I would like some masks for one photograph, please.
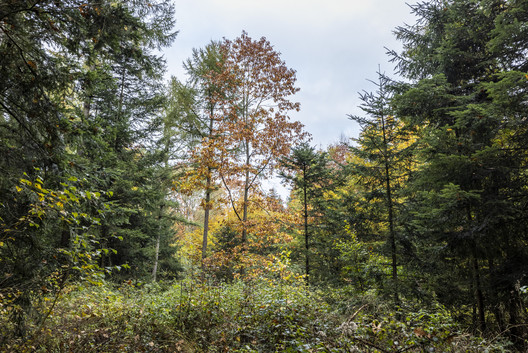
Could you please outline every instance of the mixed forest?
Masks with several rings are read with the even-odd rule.
[[[404,49],[387,53],[395,73],[364,73],[375,85],[375,91],[361,93],[363,115],[348,118],[362,128],[358,137],[316,149],[303,125],[289,117],[302,106],[296,101],[296,73],[265,38],[252,38],[244,31],[238,38],[217,40],[197,49],[183,64],[187,75],[166,80],[163,50],[177,40],[175,9],[170,0],[63,0],[0,0],[0,352],[525,352],[528,345],[528,0],[431,0],[409,5],[417,23],[393,30]],[[267,186],[270,179],[280,180],[292,191],[286,200]]]

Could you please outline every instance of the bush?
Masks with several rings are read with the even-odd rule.
[[[259,281],[210,284],[187,279],[176,283],[144,284],[128,281],[119,286],[70,287],[56,307],[40,334],[22,346],[15,341],[1,348],[2,352],[18,351],[59,353],[76,352],[308,352],[508,352],[508,343],[480,339],[463,332],[444,308],[437,306],[429,309],[408,307],[397,312],[392,311],[374,295],[359,297],[349,287],[322,291],[311,290],[299,281]]]

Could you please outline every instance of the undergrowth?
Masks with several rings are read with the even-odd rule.
[[[321,291],[309,289],[301,283],[272,283],[259,281],[212,285],[190,280],[185,280],[172,284],[152,284],[142,285],[126,282],[119,286],[69,287],[42,330],[29,341],[12,341],[0,348],[2,352],[48,352],[52,353],[119,352],[393,352],[508,352],[509,342],[478,338],[462,331],[444,308],[438,306],[427,309],[409,306],[398,311],[392,310],[372,293],[358,295],[345,288]]]

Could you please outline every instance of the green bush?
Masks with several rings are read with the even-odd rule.
[[[508,344],[497,340],[489,341],[475,337],[463,332],[444,308],[438,306],[427,309],[411,307],[394,312],[373,294],[360,297],[350,288],[328,289],[324,291],[310,289],[301,282],[272,282],[260,281],[211,284],[186,279],[176,283],[144,284],[128,281],[119,286],[111,285],[84,287],[69,287],[39,335],[23,345],[13,341],[1,348],[1,352],[46,352],[55,353],[77,352],[294,352],[508,352]]]

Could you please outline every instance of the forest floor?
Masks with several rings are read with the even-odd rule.
[[[404,303],[397,312],[391,308],[391,304],[373,293],[356,294],[350,286],[321,290],[311,289],[300,283],[254,281],[212,285],[193,280],[182,280],[177,282],[158,284],[141,284],[124,281],[122,285],[72,286],[66,288],[44,325],[31,341],[13,342],[3,347],[5,352],[162,352],[400,352],[508,352],[511,345],[500,337],[490,340],[475,336],[464,331],[447,310],[438,305],[426,309],[415,303]],[[44,302],[50,307],[53,300],[47,298]]]

